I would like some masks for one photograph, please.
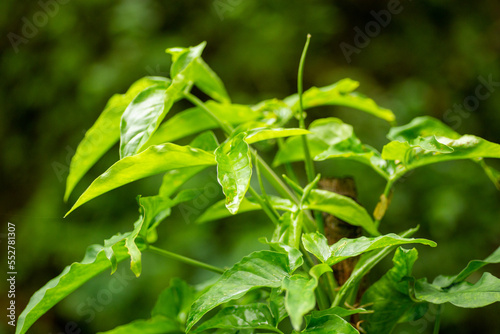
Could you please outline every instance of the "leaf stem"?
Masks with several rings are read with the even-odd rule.
[[[221,128],[228,136],[232,133],[233,129],[228,123],[224,122],[220,119],[207,107],[203,101],[202,101],[197,97],[189,92],[184,92],[184,95],[188,101],[201,108],[211,117],[216,121]]]
[[[272,210],[269,208],[268,203],[264,200],[260,194],[259,194],[250,186],[248,190],[251,194],[256,200],[259,204],[263,210],[275,225],[278,225],[279,223],[278,219]]]
[[[304,115],[303,100],[303,73],[305,60],[307,52],[310,42],[311,35],[308,33],[306,41],[300,60],[298,72],[298,77],[297,84],[299,100],[299,113],[298,117],[299,121],[299,126],[301,129],[305,129]],[[315,176],[314,166],[311,157],[306,135],[301,135],[302,142],[305,158],[305,167],[308,180],[309,183],[312,182]]]
[[[146,249],[153,253],[161,255],[168,258],[177,260],[184,263],[204,269],[220,274],[224,274],[225,270],[205,263],[186,257],[178,254],[161,249],[151,245]]]
[[[437,311],[434,325],[433,334],[438,334],[439,332],[441,319],[442,309],[443,305],[441,303],[438,307]]]

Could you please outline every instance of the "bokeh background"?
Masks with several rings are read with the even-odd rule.
[[[2,258],[5,253],[6,222],[17,224],[17,310],[20,314],[32,294],[67,265],[82,258],[88,244],[101,242],[118,231],[129,231],[137,216],[136,194],[154,195],[159,186],[160,177],[153,177],[116,190],[89,203],[65,219],[61,218],[71,205],[62,201],[70,159],[85,131],[94,123],[111,94],[124,92],[132,82],[146,75],[167,75],[171,59],[163,52],[167,47],[195,45],[205,40],[208,44],[203,57],[222,78],[235,103],[255,103],[266,98],[286,96],[295,93],[297,65],[307,32],[313,35],[304,75],[305,87],[327,85],[347,76],[361,82],[360,91],[396,113],[399,125],[419,115],[431,115],[445,121],[461,133],[475,134],[500,143],[500,84],[471,111],[461,112],[452,109],[474,94],[482,79],[500,82],[500,1],[488,0],[478,2],[441,0],[401,1],[390,22],[347,58],[340,45],[355,46],[356,30],[375,20],[373,13],[388,9],[388,1],[308,1],[286,0],[264,1],[226,0],[193,1],[117,0],[56,0],[27,1],[4,0],[0,2],[0,158],[1,197],[0,203]],[[420,257],[414,275],[433,279],[437,274],[456,274],[472,259],[483,259],[498,246],[500,239],[500,194],[475,163],[464,161],[422,167],[396,185],[394,200],[381,228],[386,232],[401,231],[420,224],[420,235],[439,242],[436,250],[419,247]],[[31,333],[67,333],[66,325],[73,321],[83,334],[106,330],[138,318],[147,318],[156,296],[177,275],[196,285],[214,275],[151,254],[144,254],[143,276],[133,280],[125,264],[118,269],[122,291],[113,293],[109,300],[94,301],[109,287],[110,275],[105,272],[65,299],[35,324]],[[263,214],[247,214],[199,226],[193,222],[200,210],[221,197],[208,189],[216,184],[214,170],[209,170],[186,186],[206,185],[199,201],[176,208],[159,229],[161,247],[220,266],[230,265],[252,250],[262,249],[256,238],[271,235],[270,225]],[[498,304],[476,310],[464,310],[448,305],[444,309],[441,333],[500,333],[499,308]],[[361,203],[371,211],[384,187],[381,178],[361,165],[345,162],[316,164],[324,176],[355,176]],[[337,116],[352,124],[361,140],[380,149],[386,142],[387,123],[356,111],[333,107],[312,110],[308,122],[316,117]],[[119,157],[116,146],[81,181],[70,201]],[[395,333],[430,333],[433,323],[432,311],[420,322],[396,329]],[[389,258],[371,274],[374,280],[392,266]],[[0,331],[12,332],[2,315]],[[490,266],[487,270],[499,276],[499,267]],[[0,306],[5,311],[7,298],[1,297]],[[263,155],[272,158],[273,149]],[[499,168],[498,160],[490,163]]]

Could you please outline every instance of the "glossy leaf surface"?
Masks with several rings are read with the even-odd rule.
[[[144,146],[156,145],[168,142],[172,142],[185,137],[205,130],[214,129],[219,127],[218,123],[203,110],[198,107],[190,108],[178,113],[163,123]],[[209,110],[219,118],[223,119],[232,125],[236,125],[255,120],[261,116],[261,113],[253,111],[250,107],[236,104],[228,104],[218,103],[214,101],[208,101],[204,104]]]
[[[433,247],[437,246],[435,242],[426,239],[404,238],[396,234],[388,234],[373,238],[361,237],[352,239],[344,238],[340,240],[336,243],[328,247],[327,241],[325,236],[317,232],[304,234],[302,238],[305,249],[314,255],[321,261],[330,265],[333,265],[350,257],[354,257],[373,250],[377,249],[406,244],[417,243]]]
[[[181,99],[181,93],[187,83],[182,80],[175,77],[170,84],[152,86],[146,89],[136,96],[132,102],[127,108],[122,116],[120,130],[120,159],[137,154],[142,147],[156,130],[176,100]]]
[[[262,303],[254,303],[254,304],[235,306],[230,306],[225,308],[220,311],[213,317],[201,324],[194,332],[200,332],[204,330],[216,328],[231,329],[260,329],[281,332],[275,328],[276,324],[272,314],[268,306]]]
[[[304,109],[325,105],[336,105],[349,107],[363,111],[390,122],[395,121],[395,116],[391,110],[379,106],[371,99],[361,94],[353,91],[359,86],[359,82],[347,78],[339,81],[329,86],[321,87],[322,88],[313,87],[304,92],[303,99]],[[285,99],[285,101],[293,110],[298,110],[298,95],[296,94]]]
[[[33,323],[56,304],[89,280],[105,270],[112,268],[113,262],[108,256],[112,253],[115,263],[125,260],[129,256],[123,238],[128,235],[117,235],[106,241],[107,248],[100,245],[92,245],[88,247],[85,255],[82,261],[74,263],[63,270],[62,273],[47,283],[40,289],[34,293],[26,307],[19,316],[16,329],[16,334],[23,334],[31,327]]]
[[[94,198],[113,189],[142,178],[175,169],[187,167],[215,165],[214,155],[205,151],[187,146],[180,146],[173,144],[164,144],[162,145],[152,146],[142,153],[119,160],[104,173],[94,181],[80,197],[67,215],[81,205]]]
[[[198,298],[193,304],[188,318],[187,325],[188,330],[204,316],[208,312],[220,304],[239,298],[246,294],[250,290],[263,287],[277,288],[281,286],[283,279],[292,273],[287,254],[269,251],[255,252],[244,258],[230,269],[226,271],[218,281],[207,291]]]
[[[127,107],[140,92],[149,87],[160,84],[166,84],[169,82],[167,78],[153,77],[146,77],[139,80],[130,87],[126,94],[116,94],[109,100],[104,110],[92,127],[86,133],[84,138],[77,147],[75,154],[71,160],[70,171],[67,179],[65,195],[65,200],[67,200],[73,189],[83,176],[119,139],[120,135],[120,122],[122,115]]]
[[[218,181],[221,186],[226,197],[226,206],[231,214],[237,213],[241,202],[244,198],[249,186],[252,173],[251,155],[249,146],[244,139],[247,133],[240,133],[234,137],[230,138],[219,147],[215,152],[215,158],[217,162]]]
[[[339,218],[352,225],[359,226],[363,228],[372,235],[380,235],[371,217],[362,206],[352,199],[330,191],[314,189],[310,193],[303,201],[302,206],[304,208],[326,212]]]

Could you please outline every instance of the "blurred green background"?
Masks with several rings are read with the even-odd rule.
[[[327,85],[347,76],[361,82],[360,91],[394,111],[401,125],[420,115],[431,115],[443,120],[460,132],[475,134],[491,141],[500,142],[500,86],[493,86],[490,96],[468,111],[452,110],[475,96],[475,88],[484,80],[500,81],[500,1],[488,0],[478,2],[441,0],[401,1],[389,23],[346,58],[340,44],[355,46],[356,28],[364,31],[367,24],[375,20],[374,12],[388,9],[388,1],[299,1],[293,0],[257,1],[235,0],[186,1],[125,0],[103,1],[44,0],[27,2],[4,0],[0,2],[1,50],[0,76],[1,242],[5,249],[6,223],[11,222],[17,225],[17,313],[21,312],[32,294],[67,265],[82,258],[88,244],[99,243],[119,231],[129,231],[137,216],[136,194],[154,195],[162,178],[154,177],[116,190],[89,203],[65,219],[61,219],[70,206],[62,200],[70,159],[85,131],[94,123],[111,94],[124,92],[132,82],[146,75],[167,75],[171,59],[163,52],[167,47],[196,45],[204,40],[208,42],[203,58],[219,74],[236,103],[254,103],[270,97],[282,98],[295,92],[297,66],[307,32],[313,35],[304,75],[305,87]],[[469,260],[485,258],[500,242],[500,194],[475,163],[464,161],[422,167],[396,185],[394,199],[382,227],[383,232],[400,231],[421,224],[419,235],[438,241],[436,250],[419,247],[420,259],[415,266],[415,276],[433,278],[439,274],[456,274]],[[106,294],[113,276],[104,273],[64,300],[35,324],[31,333],[65,333],[68,322],[74,322],[82,333],[95,333],[148,315],[158,293],[177,275],[196,285],[214,275],[145,253],[142,277],[133,280],[124,263],[113,283],[124,288],[109,298],[97,300]],[[178,209],[160,226],[158,246],[220,266],[230,265],[252,250],[264,248],[256,238],[271,235],[271,226],[263,214],[247,214],[203,225],[192,223],[198,213],[223,195],[209,191],[217,185],[213,169],[191,181],[187,186],[205,185],[198,200]],[[499,304],[469,311],[446,305],[441,333],[500,333]],[[371,212],[384,186],[381,178],[362,165],[344,162],[316,164],[323,176],[355,176],[361,203]],[[389,125],[361,112],[340,108],[312,109],[307,122],[317,117],[337,116],[352,124],[361,140],[381,150]],[[79,185],[69,202],[119,157],[116,147],[92,169]],[[432,311],[422,320],[394,331],[398,333],[430,333],[433,323]],[[391,267],[389,258],[372,273],[373,281]],[[11,332],[3,315],[0,331]],[[499,277],[498,265],[486,268]],[[5,310],[7,300],[2,295],[0,306]],[[273,150],[263,153],[270,160]],[[499,169],[498,161],[490,162]]]

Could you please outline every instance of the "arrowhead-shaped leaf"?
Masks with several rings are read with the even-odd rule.
[[[94,198],[113,189],[142,178],[175,169],[187,167],[215,165],[214,155],[205,151],[187,146],[180,146],[173,144],[164,144],[151,147],[139,154],[121,159],[113,165],[103,174],[94,181],[80,197],[71,209],[66,215],[67,215],[81,205]]]
[[[417,303],[411,298],[409,290],[409,280],[402,280],[406,277],[411,277],[413,264],[418,257],[418,253],[416,249],[406,250],[402,248],[398,248],[393,258],[393,262],[394,266],[380,279],[369,287],[362,297],[362,304],[374,304],[371,308],[375,312],[363,316],[367,324],[365,328],[369,333],[380,334],[391,333],[396,324],[404,317],[406,321],[416,320],[426,313],[428,305],[427,303]],[[410,312],[414,316],[408,318]]]

